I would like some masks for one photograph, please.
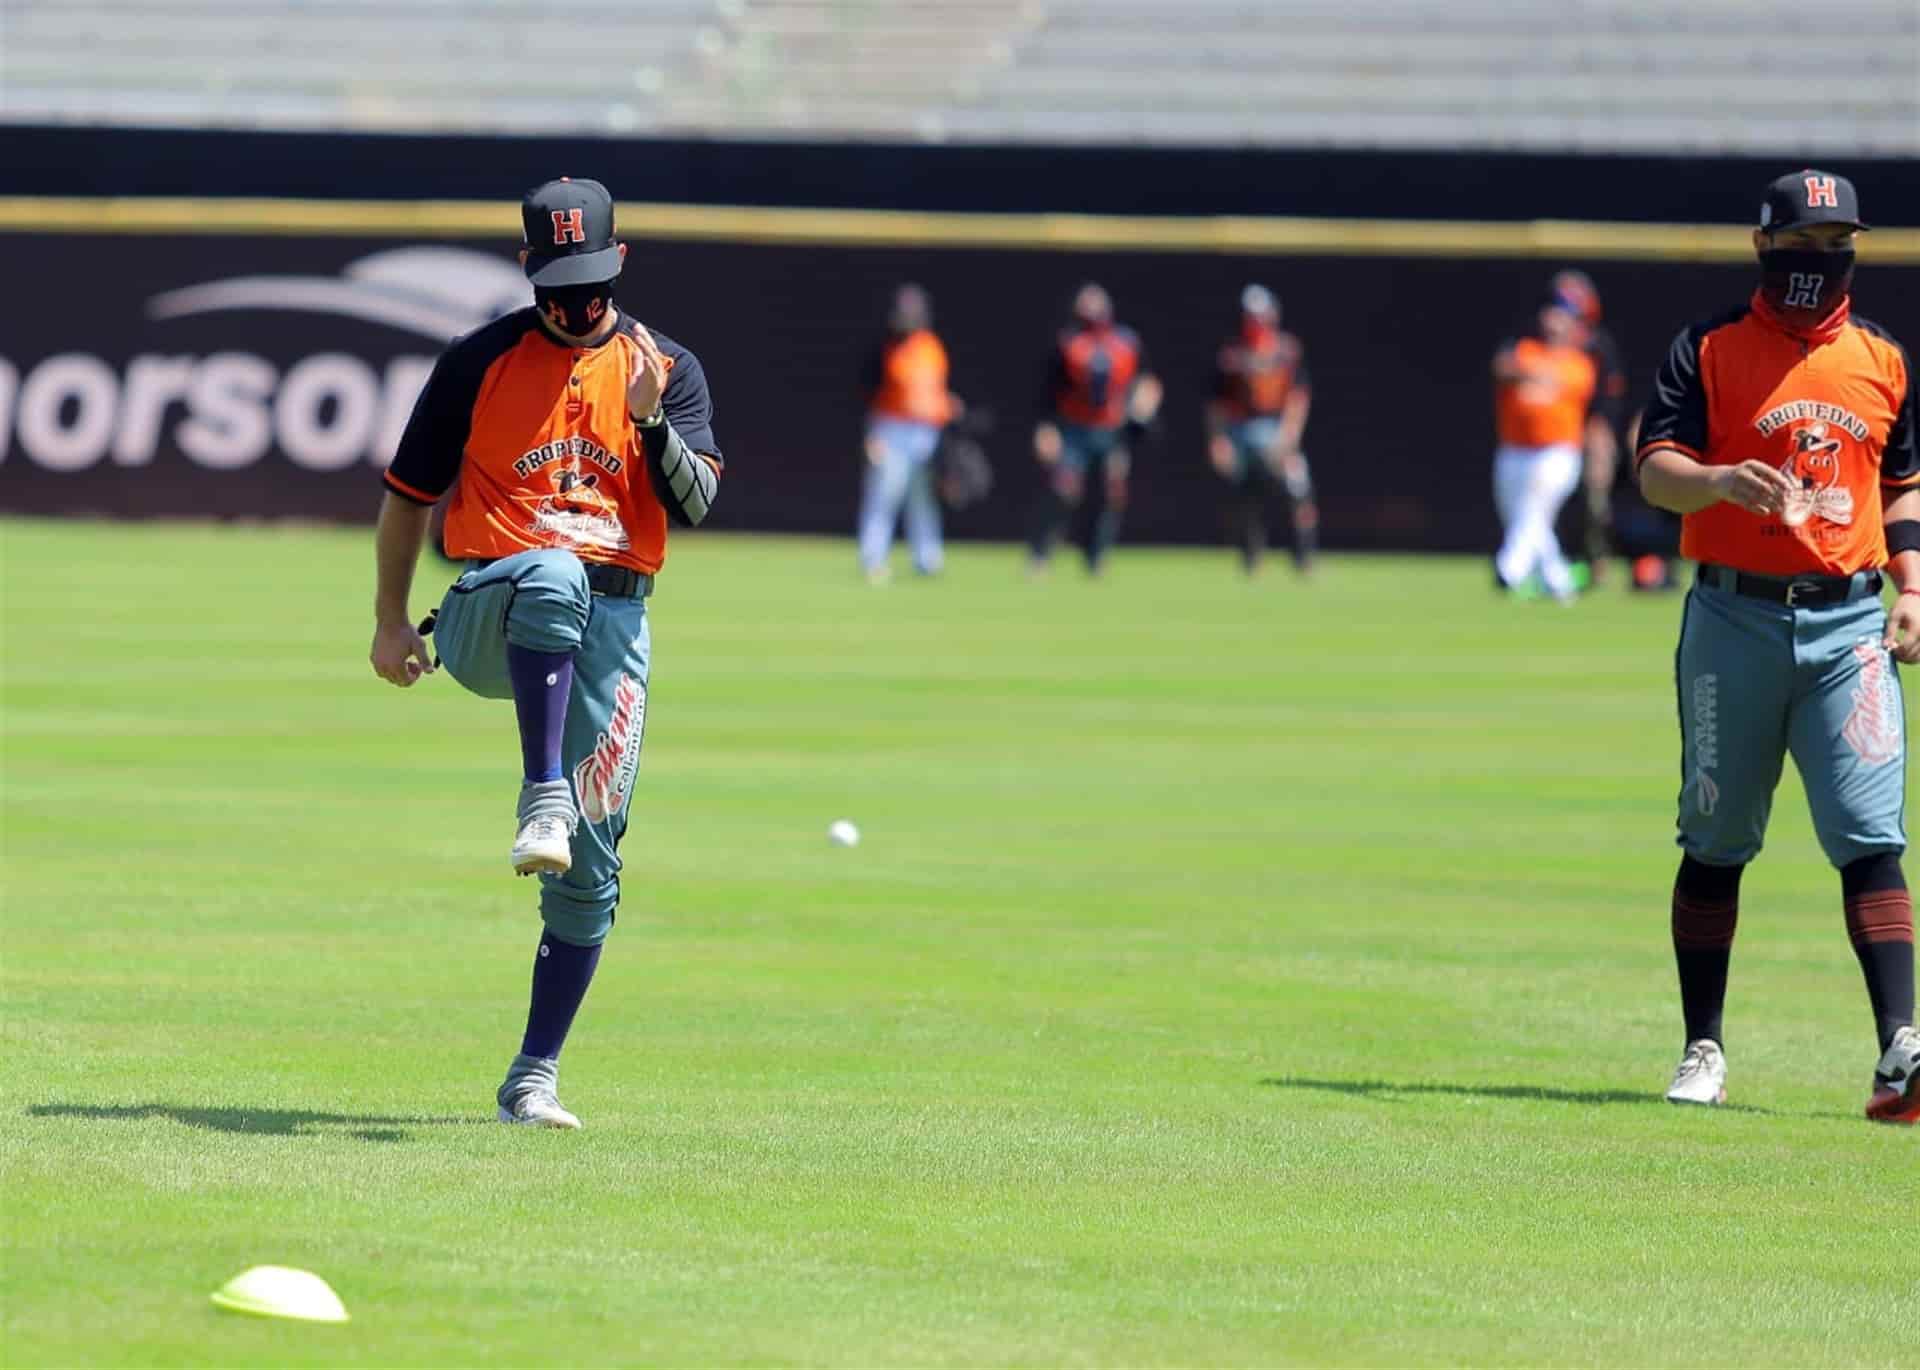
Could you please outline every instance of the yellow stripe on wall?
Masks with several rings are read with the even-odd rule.
[[[1500,222],[1225,216],[1181,217],[1058,214],[936,213],[886,210],[711,206],[624,201],[618,219],[625,238],[782,244],[1005,248],[1075,252],[1140,251],[1177,253],[1699,261],[1751,261],[1749,229],[1742,225],[1643,224],[1548,220]],[[297,236],[518,239],[518,206],[510,201],[374,201],[287,199],[0,197],[0,231],[81,234],[277,234]],[[1881,263],[1920,264],[1920,229],[1882,229],[1863,236],[1862,258]]]

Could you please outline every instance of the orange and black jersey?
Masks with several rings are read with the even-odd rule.
[[[1910,364],[1904,349],[1877,325],[1850,316],[1844,304],[1816,328],[1802,329],[1784,322],[1757,294],[1746,307],[1684,330],[1672,344],[1642,422],[1635,467],[1656,449],[1671,448],[1709,466],[1760,460],[1786,473],[1795,487],[1780,514],[1762,517],[1725,502],[1685,515],[1681,554],[1762,575],[1848,574],[1886,564],[1883,494],[1920,487],[1920,438]]]
[[[454,558],[494,558],[536,548],[563,547],[587,559],[654,573],[664,563],[668,523],[698,521],[676,492],[687,484],[666,479],[660,462],[680,460],[664,425],[641,429],[628,412],[626,393],[640,359],[636,323],[623,315],[606,339],[592,346],[572,347],[547,332],[530,306],[514,312],[454,341],[440,358],[417,402],[385,479],[388,490],[417,503],[433,503],[459,480],[445,520],[446,551]],[[723,465],[712,431],[712,404],[702,368],[694,354],[660,334],[652,335],[672,367],[661,407],[681,445],[711,467],[710,486]]]
[[[1212,389],[1213,396],[1230,421],[1281,415],[1290,396],[1311,390],[1301,342],[1289,332],[1269,331],[1252,338],[1240,333],[1224,344],[1217,354]]]
[[[1581,347],[1551,343],[1538,336],[1524,336],[1504,342],[1497,353],[1513,370],[1511,375],[1496,379],[1494,397],[1497,436],[1502,445],[1531,448],[1580,444],[1595,396],[1598,373],[1591,355]]]
[[[1092,428],[1115,429],[1125,424],[1134,384],[1147,370],[1142,342],[1132,330],[1119,325],[1083,326],[1071,327],[1061,333],[1051,361],[1048,380],[1050,405],[1057,420]]]
[[[952,419],[949,385],[949,361],[941,340],[930,328],[903,334],[888,334],[866,367],[870,415],[942,426]]]

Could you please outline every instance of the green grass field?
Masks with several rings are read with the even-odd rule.
[[[4,523],[5,1072],[0,1072],[5,1364],[1910,1364],[1919,1135],[1859,1121],[1875,1053],[1864,994],[1795,779],[1784,784],[1768,853],[1747,881],[1728,1027],[1736,1110],[1677,1112],[1658,1099],[1681,1043],[1666,932],[1676,745],[1670,664],[1678,601],[1604,592],[1572,609],[1493,602],[1479,561],[1334,559],[1316,584],[1241,582],[1224,554],[1124,550],[1108,581],[1023,582],[1010,548],[962,548],[944,581],[866,588],[844,543],[713,538],[683,542],[654,602],[654,682],[621,920],[563,1062],[563,1098],[587,1123],[577,1135],[494,1126],[491,1093],[519,1035],[538,916],[506,862],[518,768],[510,708],[466,697],[444,674],[402,694],[368,671],[370,540],[361,532]],[[353,1323],[321,1328],[219,1314],[206,1294],[248,1264],[307,1266],[342,1293]],[[839,816],[862,824],[857,850],[824,840]]]

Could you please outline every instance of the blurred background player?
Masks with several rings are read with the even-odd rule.
[[[1622,488],[1622,467],[1618,457],[1629,384],[1616,341],[1602,323],[1602,303],[1596,286],[1584,271],[1566,269],[1555,273],[1549,284],[1549,298],[1569,311],[1580,324],[1582,347],[1595,366],[1595,387],[1583,440],[1583,549],[1592,574],[1598,577],[1615,549],[1613,534],[1616,497]]]
[[[1658,590],[1675,588],[1680,527],[1678,518],[1644,500],[1629,465],[1619,459],[1619,452],[1633,450],[1639,419],[1627,403],[1629,385],[1618,343],[1602,321],[1602,302],[1596,286],[1585,272],[1570,269],[1557,272],[1550,282],[1550,295],[1574,313],[1586,331],[1584,348],[1596,366],[1596,388],[1585,438],[1583,529],[1581,541],[1592,580],[1603,579],[1616,558],[1629,564],[1632,589]]]
[[[1205,408],[1210,462],[1231,487],[1229,523],[1248,575],[1259,571],[1267,542],[1266,505],[1276,485],[1285,492],[1290,504],[1294,564],[1304,574],[1312,567],[1318,521],[1307,460],[1300,446],[1312,399],[1302,345],[1292,334],[1280,331],[1280,304],[1270,290],[1254,283],[1241,292],[1239,330],[1218,349],[1212,397]]]
[[[1506,535],[1494,561],[1496,582],[1510,592],[1522,592],[1537,574],[1548,593],[1565,603],[1576,595],[1575,579],[1554,530],[1559,511],[1580,483],[1597,368],[1583,348],[1584,330],[1572,310],[1551,295],[1537,313],[1534,333],[1503,344],[1494,357],[1495,413],[1499,443],[1494,462],[1494,494]]]
[[[1160,381],[1148,371],[1141,341],[1133,331],[1115,322],[1110,296],[1102,286],[1088,282],[1075,295],[1070,323],[1060,334],[1049,366],[1049,416],[1036,426],[1033,450],[1048,479],[1036,515],[1030,545],[1030,570],[1043,573],[1055,545],[1086,494],[1089,480],[1098,472],[1104,499],[1089,529],[1085,550],[1089,571],[1097,575],[1117,537],[1127,502],[1131,455],[1129,445],[1157,415],[1162,393]]]
[[[916,570],[925,576],[937,573],[943,565],[941,513],[935,485],[934,459],[944,427],[955,417],[960,405],[949,389],[949,363],[945,348],[933,329],[931,299],[921,286],[905,283],[894,294],[885,335],[867,370],[868,414],[865,442],[866,463],[858,535],[861,569],[871,583],[883,583],[891,576],[888,560],[895,531],[904,505],[907,538]]]

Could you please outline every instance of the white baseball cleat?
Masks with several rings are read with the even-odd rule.
[[[538,1087],[532,1087],[521,1091],[512,1097],[511,1103],[499,1106],[497,1117],[501,1123],[569,1130],[579,1130],[582,1125],[577,1117],[560,1105],[555,1094],[551,1090]]]
[[[1876,1121],[1911,1124],[1920,1123],[1920,1029],[1909,1026],[1898,1030],[1876,1068],[1873,1091],[1866,1109],[1866,1117]]]
[[[557,875],[567,873],[571,864],[571,827],[563,816],[552,814],[534,814],[521,821],[511,853],[512,866],[517,874],[522,875],[549,872]]]
[[[1702,1038],[1688,1045],[1665,1096],[1671,1103],[1712,1106],[1726,1102],[1726,1060],[1720,1045],[1712,1040]]]

